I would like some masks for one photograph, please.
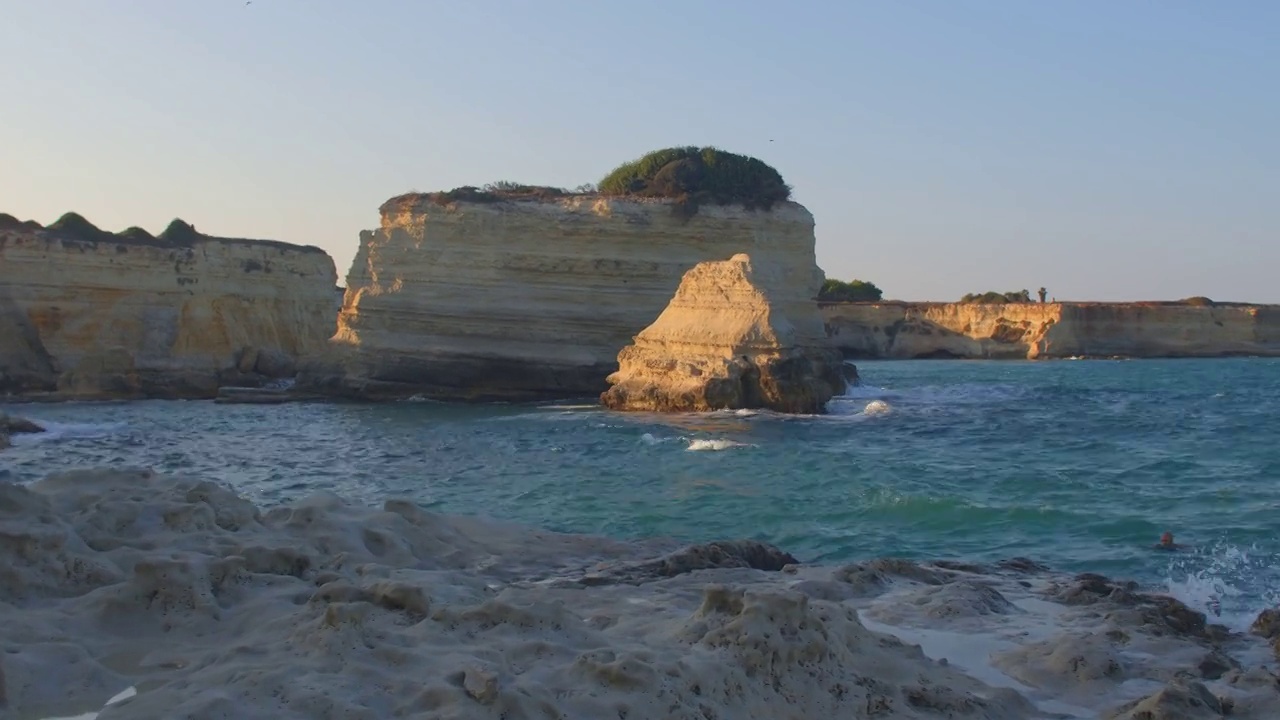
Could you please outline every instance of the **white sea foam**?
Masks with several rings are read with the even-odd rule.
[[[888,414],[891,410],[891,406],[887,403],[881,400],[873,400],[864,407],[863,414],[869,416],[878,416]]]
[[[720,451],[745,447],[753,447],[752,445],[727,439],[691,439],[687,451]]]
[[[1206,613],[1214,621],[1237,631],[1246,631],[1261,610],[1276,606],[1280,599],[1275,583],[1280,574],[1274,558],[1267,557],[1254,549],[1219,543],[1198,552],[1180,554],[1171,559],[1169,570],[1164,582],[1165,591],[1191,607]]]

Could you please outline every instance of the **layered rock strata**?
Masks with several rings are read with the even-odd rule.
[[[362,233],[329,357],[309,370],[300,382],[329,392],[377,398],[423,395],[441,398],[473,400],[558,398],[595,395],[606,389],[605,377],[617,369],[617,353],[662,311],[688,269],[700,262],[749,253],[756,264],[774,266],[786,282],[806,287],[822,282],[814,255],[814,220],[804,206],[783,202],[768,210],[749,210],[734,206],[703,206],[691,217],[679,215],[670,202],[589,196],[489,203],[461,202],[438,204],[428,196],[412,195],[388,201],[382,208],[381,229]]]
[[[298,358],[321,348],[335,328],[333,299],[336,275],[332,259],[320,249],[267,241],[207,237],[177,220],[158,238],[136,229],[118,235],[101,231],[74,215],[46,228],[32,223],[0,222],[0,394],[48,394],[65,398],[214,397],[220,384],[258,384],[270,378],[293,377]]]
[[[686,273],[669,306],[618,355],[619,370],[607,378],[612,387],[601,396],[602,404],[613,409],[655,411],[703,411],[719,409],[766,408],[782,412],[819,413],[833,396],[844,391],[845,379],[841,354],[828,343],[814,297],[818,288],[814,283],[795,284],[769,264],[757,265],[747,254],[739,254],[726,261],[700,263]]]
[[[1016,359],[1083,357],[1179,357],[1280,356],[1280,305],[1216,304],[1163,303],[1013,303],[1009,304],[879,303],[823,303],[821,310],[828,334],[836,346],[852,357],[903,359],[937,357]]]

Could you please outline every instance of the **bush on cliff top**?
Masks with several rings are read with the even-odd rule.
[[[749,209],[767,209],[790,198],[791,190],[777,170],[755,158],[731,153],[712,147],[701,148],[691,146],[653,151],[636,160],[621,164],[598,183],[599,192],[605,195],[651,197],[673,199],[696,208],[698,204],[740,204]]]
[[[973,293],[964,295],[959,303],[984,304],[1029,303],[1033,302],[1029,291],[1025,289],[1018,291],[1002,292],[989,291],[985,293],[977,294]]]
[[[881,300],[883,295],[882,290],[872,283],[855,279],[849,282],[845,282],[834,279],[826,279],[823,284],[818,295],[817,300],[827,302],[877,302]]]

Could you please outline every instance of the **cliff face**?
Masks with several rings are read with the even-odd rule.
[[[0,226],[0,393],[54,392],[64,397],[213,397],[220,382],[259,382],[268,377],[292,376],[295,359],[320,348],[333,331],[335,272],[332,259],[320,249],[265,241],[232,240],[203,236],[186,226],[181,242],[141,235],[114,235],[99,231],[72,233],[30,224]]]
[[[820,413],[832,397],[845,389],[842,355],[829,344],[814,299],[818,284],[789,284],[771,265],[756,266],[746,254],[739,254],[726,261],[700,263],[686,273],[670,304],[655,321],[636,336],[634,344],[623,349],[618,357],[620,368],[607,379],[613,386],[601,396],[602,403],[612,409],[658,411],[697,411],[744,408],[767,408],[783,412]]]
[[[664,309],[687,270],[697,263],[748,252],[757,264],[769,264],[795,286],[818,286],[822,277],[814,258],[813,216],[799,204],[781,203],[768,212],[729,206],[703,206],[691,219],[678,217],[669,203],[580,196],[555,201],[457,202],[441,206],[420,195],[389,200],[382,208],[382,228],[362,233],[329,358],[309,372],[308,384],[330,391],[368,397],[396,397],[416,394],[469,400],[550,398],[597,394],[606,389],[605,378],[617,368],[617,353]]]
[[[842,303],[823,305],[821,310],[831,341],[849,356],[876,358],[912,358],[935,357],[984,358],[1137,357],[1215,357],[1241,355],[1280,355],[1280,306],[1222,304],[1201,306],[1176,303],[1046,303],[990,305],[976,304]]]

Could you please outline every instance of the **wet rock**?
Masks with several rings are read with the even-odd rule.
[[[833,579],[850,585],[857,596],[868,596],[883,590],[894,577],[929,585],[942,585],[949,580],[948,575],[941,571],[925,567],[909,560],[894,558],[880,558],[874,560],[842,566],[833,572]]]
[[[23,418],[0,413],[0,432],[6,432],[11,435],[15,434],[30,433],[41,433],[45,432],[45,428],[30,420]]]
[[[1214,649],[1205,656],[1196,667],[1201,677],[1207,680],[1218,680],[1228,671],[1239,668],[1239,664],[1228,656]]]
[[[1053,599],[1066,605],[1111,605],[1114,609],[1106,615],[1107,619],[1119,625],[1139,627],[1150,634],[1159,635],[1169,634],[1217,641],[1230,636],[1225,626],[1209,624],[1204,613],[1195,610],[1173,597],[1138,592],[1138,585],[1131,581],[1118,582],[1093,573],[1077,575],[1068,585],[1055,584],[1047,593]]]
[[[999,569],[1028,574],[1048,572],[1049,568],[1046,566],[1024,557],[1015,557],[1000,561],[996,565]]]
[[[1187,683],[1175,682],[1147,697],[1127,704],[1104,716],[1108,720],[1220,720],[1224,715],[1223,703],[1201,683],[1192,681]]]
[[[692,545],[655,560],[610,567],[577,580],[577,584],[592,586],[619,584],[639,584],[656,580],[674,577],[699,570],[716,569],[751,569],[775,572],[782,571],[786,566],[798,564],[798,559],[770,544],[752,540],[735,540]]]
[[[1254,634],[1272,640],[1280,638],[1280,608],[1271,608],[1262,611],[1252,624],[1250,630]]]

